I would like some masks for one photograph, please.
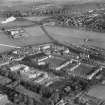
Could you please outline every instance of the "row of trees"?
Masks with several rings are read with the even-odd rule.
[[[22,15],[20,11],[16,10],[12,11],[14,10],[11,10],[7,11],[3,11],[2,15],[1,13],[2,17],[8,17],[12,16],[17,17],[22,17]]]
[[[0,15],[4,17],[8,17],[12,16],[19,17],[32,16],[37,16],[35,15],[44,16],[42,15],[47,16],[45,15],[50,16],[59,15],[66,14],[66,10],[65,10],[62,8],[61,8],[54,6],[48,6],[50,7],[40,8],[42,7],[37,8],[33,8],[33,6],[31,9],[23,11],[21,10],[7,10],[0,13]]]

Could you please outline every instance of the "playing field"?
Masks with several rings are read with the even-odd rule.
[[[44,19],[49,18],[46,16],[35,16],[33,17],[24,17],[24,19],[25,19],[33,21],[42,21]]]
[[[99,47],[104,48],[105,48],[105,35],[104,33],[100,33],[85,31],[74,29],[61,27],[53,26],[45,26],[46,29],[51,36],[57,40],[63,43],[71,43],[79,45],[80,44],[84,44],[84,41],[85,39],[89,39],[88,40],[85,44]],[[32,44],[41,44],[49,42],[51,42],[51,39],[49,39],[40,27],[39,25],[34,25],[36,26],[25,27],[23,28],[25,32],[24,35],[26,37],[18,38],[20,39],[11,40],[9,39],[7,35],[6,35],[2,32],[0,30],[0,44],[7,44],[17,46],[24,46]],[[11,49],[12,48],[5,47],[0,45],[0,52],[6,51]],[[21,24],[22,25],[26,25],[24,26],[30,25],[26,22],[25,24]],[[26,21],[22,22],[24,23]],[[15,25],[12,23],[11,23],[11,24]]]
[[[93,46],[97,46],[103,48],[105,48],[105,33],[99,33],[86,31],[74,29],[61,27],[53,26],[46,26],[47,31],[49,32],[51,36],[55,38],[55,39],[65,43],[67,42],[67,43],[82,44],[83,44],[85,39],[88,39],[88,42],[84,44],[92,45]]]
[[[14,40],[10,40],[8,36],[1,31],[0,33],[0,52],[2,52],[13,49],[13,47],[10,47],[1,45],[2,44],[13,46],[20,46],[18,47],[23,46],[34,44],[41,44],[51,42],[51,41],[45,34],[41,29],[40,26],[36,25],[38,26],[26,27],[24,29],[24,37],[19,38]]]

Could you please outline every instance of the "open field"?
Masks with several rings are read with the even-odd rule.
[[[23,19],[25,20],[18,20],[5,24],[1,24],[0,22],[0,29],[5,28],[10,28],[17,27],[21,27],[34,26],[38,24],[33,23],[30,21]]]
[[[79,45],[84,44],[84,39],[88,39],[90,40],[86,43],[85,44],[99,47],[104,48],[105,48],[105,34],[103,33],[99,33],[86,31],[74,29],[61,27],[53,26],[55,27],[51,26],[45,26],[45,27],[49,34],[57,40],[63,43],[70,43]],[[44,43],[51,42],[51,41],[45,34],[41,29],[40,26],[36,25],[35,26],[25,27],[23,28],[25,31],[24,35],[27,37],[25,37],[13,40],[10,40],[7,35],[6,35],[2,32],[0,32],[0,44],[6,44],[20,46],[24,46],[32,44],[40,44]],[[12,48],[4,47],[0,46],[0,52],[2,52],[10,49]]]
[[[44,19],[49,18],[46,16],[34,16],[32,17],[25,17],[23,18],[31,21],[42,21]]]
[[[14,46],[24,46],[34,44],[41,44],[51,42],[51,41],[44,33],[41,29],[40,26],[36,25],[38,26],[30,27],[25,27],[24,29],[25,31],[24,36],[26,36],[18,39],[12,40],[10,40],[8,36],[2,32],[0,32],[0,44],[2,44]],[[0,46],[0,52],[2,52],[13,49],[13,48],[8,47],[4,46]]]
[[[101,85],[97,85],[93,86],[89,91],[88,94],[91,96],[97,97],[98,98],[105,99],[105,86]]]
[[[47,26],[45,27],[46,29],[52,37],[53,37],[57,40],[61,42],[66,43],[66,42],[69,43],[75,44],[79,45],[84,44],[84,39],[88,39],[88,40],[85,44],[93,46],[96,46],[101,48],[105,48],[105,34],[103,33],[99,33],[86,31],[74,29],[61,27],[53,26],[55,27],[51,26]]]

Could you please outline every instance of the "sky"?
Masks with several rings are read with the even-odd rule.
[[[20,3],[25,2],[30,2],[35,1],[33,2],[44,1],[49,1],[47,2],[51,1],[52,3],[52,1],[56,3],[61,3],[61,4],[69,2],[81,3],[92,2],[105,2],[105,0],[0,0],[0,4],[1,4],[5,3],[3,4],[9,3],[10,4],[12,2],[19,2],[17,3],[22,2]]]
[[[78,1],[76,2],[81,1],[86,2],[99,1],[105,1],[105,0],[0,0],[1,1],[25,1],[29,2],[34,1],[54,1],[59,2],[66,1],[64,2],[68,1],[66,2],[71,1]]]

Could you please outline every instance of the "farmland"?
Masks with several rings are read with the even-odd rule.
[[[78,44],[76,45],[82,44],[84,43],[84,39],[89,39],[89,40],[86,44],[99,47],[101,48],[105,48],[105,37],[104,33],[92,32],[80,30],[69,28],[60,27],[54,26],[55,27],[51,26],[45,26],[46,29],[52,37],[63,43],[69,43]],[[35,26],[25,27],[24,29],[25,31],[24,36],[26,37],[14,40],[10,40],[3,32],[0,32],[0,42],[4,44],[7,44],[20,46],[24,46],[32,44],[44,43],[51,41],[45,34],[41,29],[40,26],[36,25]],[[5,49],[11,49],[9,48],[1,47],[0,45],[1,52],[5,51]],[[26,22],[25,25],[27,24]],[[29,23],[28,24],[29,26]]]
[[[23,18],[29,20],[34,21],[42,21],[44,19],[49,18],[46,16],[34,16],[32,17],[25,17]]]
[[[34,26],[35,24],[30,21],[23,19],[19,20],[21,19],[17,20],[13,22],[11,22],[7,24],[1,24],[0,22],[0,26],[1,30],[2,28],[6,28],[19,27],[23,27],[30,26]]]
[[[102,48],[105,48],[105,34],[104,33],[92,32],[80,30],[72,29],[73,28],[68,28],[53,26],[55,27],[50,26],[46,26],[46,28],[50,35],[56,39],[56,40],[60,40],[59,41],[64,43],[65,42],[75,44],[79,45],[77,44],[83,44],[84,43],[84,39],[89,39],[89,41],[85,44],[95,46]]]
[[[34,26],[36,27],[28,27],[24,28],[24,37],[18,39],[12,40],[10,40],[8,36],[1,31],[0,34],[0,44],[2,44],[14,46],[24,46],[34,44],[39,44],[46,43],[51,41],[44,33],[39,26]],[[4,52],[5,51],[13,49],[12,48],[1,46],[0,47],[0,52]]]

